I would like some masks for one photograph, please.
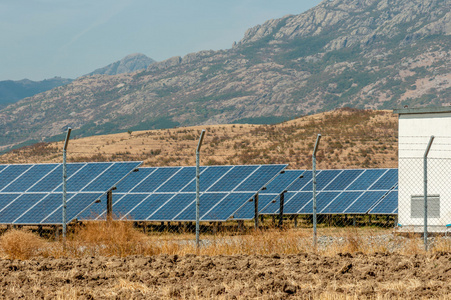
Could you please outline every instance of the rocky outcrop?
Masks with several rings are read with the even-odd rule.
[[[126,73],[130,73],[136,71],[145,69],[152,64],[156,62],[144,54],[136,53],[127,56],[120,60],[102,68],[97,69],[86,75],[93,75],[97,74],[106,75],[114,75]]]

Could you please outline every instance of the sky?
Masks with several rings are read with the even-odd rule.
[[[230,49],[234,41],[241,40],[247,29],[271,19],[279,18],[289,14],[299,14],[320,3],[321,0],[165,0],[0,0],[0,80],[20,80],[26,78],[32,80],[41,80],[58,76],[65,78],[76,78],[121,59],[131,53],[142,53],[158,62],[174,56],[183,56],[189,53],[205,50]]]

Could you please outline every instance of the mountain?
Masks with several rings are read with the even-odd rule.
[[[136,71],[145,69],[151,64],[155,62],[154,60],[150,58],[143,54],[137,53],[126,56],[120,60],[106,66],[98,69],[86,75],[93,75],[97,74],[108,75],[115,75],[125,73],[130,73]]]
[[[360,108],[390,109],[406,105],[411,106],[448,105],[451,94],[451,0],[327,0],[304,13],[271,20],[248,30],[241,41],[235,43],[230,50],[204,51],[151,64],[146,70],[130,74],[88,76],[80,78],[66,86],[56,88],[0,110],[0,145],[10,147],[21,143],[60,137],[68,126],[75,128],[74,135],[84,136],[125,131],[203,124],[244,123],[275,123],[298,116],[345,106]]]
[[[42,80],[43,81],[33,81],[26,79],[21,80],[17,81],[8,80],[4,81],[0,81],[0,108],[7,106],[9,104],[14,103],[21,99],[35,95],[44,91],[46,91],[56,87],[68,84],[73,80],[59,77],[54,77],[54,78]]]

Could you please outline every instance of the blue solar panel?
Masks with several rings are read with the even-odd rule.
[[[317,191],[321,191],[323,189],[334,179],[343,171],[341,170],[322,170],[321,172],[317,174],[316,178],[317,182],[317,188],[316,186]],[[313,190],[313,184],[310,184],[305,186],[302,190],[303,191],[308,191]]]
[[[181,170],[181,167],[165,167],[163,168],[159,168],[148,177],[144,179],[141,183],[131,190],[131,192],[138,193],[149,193],[153,192],[171,178],[175,174]],[[140,177],[139,171],[137,173]]]
[[[359,176],[365,171],[363,170],[356,169],[353,169],[349,170],[345,170],[328,185],[326,187],[324,190],[333,191],[340,191],[345,189]]]
[[[193,181],[195,180],[196,172],[196,168],[194,167],[184,167],[172,177],[170,181],[167,182],[157,189],[155,192],[177,192],[184,188],[190,182],[185,179],[190,178],[192,182]]]
[[[234,167],[232,166],[216,166],[214,167],[209,167],[205,169],[201,166],[200,183],[200,192],[204,192],[212,185],[228,172]],[[196,192],[196,183],[194,179],[187,187],[182,190],[182,192]]]
[[[34,185],[27,192],[45,192],[54,191],[58,186],[60,191],[62,191],[62,168],[63,170],[62,164],[58,164],[57,168],[50,172]],[[66,170],[67,174],[67,178],[70,178],[76,174],[78,170],[79,170],[85,166],[85,164],[67,164]]]
[[[264,185],[274,178],[275,174],[277,174],[282,171],[285,167],[284,165],[263,165],[258,168],[256,172],[251,175],[241,184],[237,188],[233,190],[237,192],[253,191],[261,189]]]
[[[67,203],[67,220],[72,220],[74,219],[85,210],[89,208],[89,206],[96,200],[94,199],[99,199],[102,195],[102,193],[69,193]],[[41,222],[43,224],[62,224],[62,206],[59,206],[57,210],[53,211],[48,217],[44,218]]]
[[[46,194],[23,194],[17,198],[13,201],[0,212],[0,223],[6,224],[11,223],[19,217],[24,212],[23,208],[29,208],[35,203],[42,199]]]
[[[107,170],[112,165],[109,163],[97,163],[93,164],[88,164],[78,171],[77,175],[67,179],[67,192],[77,192],[83,189],[93,181],[101,174]],[[62,187],[58,187],[58,191],[62,191]]]
[[[345,210],[344,213],[357,214],[366,214],[370,209],[373,206],[377,203],[386,192],[387,191],[367,191]]]
[[[370,187],[370,190],[386,190],[390,189],[395,186],[398,182],[398,170],[396,169],[388,169],[386,173],[380,178],[375,182],[375,184]]]
[[[25,172],[23,174],[2,190],[2,192],[24,192],[28,190],[28,189],[51,171],[56,168],[56,165],[45,164],[41,165],[34,165]]]
[[[385,173],[387,169],[366,169],[361,175],[361,176],[354,181],[347,189],[348,190],[367,190],[370,186],[374,184],[377,179],[379,178]]]
[[[345,191],[339,195],[332,201],[321,211],[319,211],[323,214],[342,214],[345,210],[348,207],[359,197],[365,192],[359,191]]]
[[[302,192],[294,193],[288,192],[285,197],[286,201],[284,207],[284,214],[296,214],[305,206],[312,200],[313,196],[311,192]],[[279,211],[279,207],[277,207],[277,209],[272,213],[278,213]]]
[[[234,190],[243,181],[248,177],[255,171],[256,171],[259,166],[236,166],[226,174],[216,183],[207,190],[209,192],[229,192]]]
[[[194,193],[189,194],[177,194],[173,197],[164,205],[154,212],[150,212],[149,217],[145,220],[154,221],[166,221],[171,220],[182,212],[180,211],[184,209],[189,205],[194,202],[196,197]],[[140,207],[136,209],[144,209],[146,208]]]
[[[247,201],[241,209],[234,213],[233,218],[239,220],[249,220],[254,218],[255,214],[255,203],[252,201]],[[259,198],[258,205],[260,214],[261,213],[263,213],[265,209],[272,201],[276,201],[278,206],[279,204],[279,195],[267,194],[259,194]]]
[[[125,220],[126,219],[135,220],[145,220],[154,212],[166,202],[175,196],[173,194],[130,194],[125,196],[127,197],[116,206],[113,207],[114,212],[119,211],[124,212]],[[139,206],[132,210],[128,209],[128,207],[134,208],[136,200],[129,204],[125,204],[135,197],[133,196],[138,196],[143,199]],[[125,214],[128,210],[129,214]],[[122,206],[118,205],[122,203]]]
[[[306,171],[302,173],[303,177],[295,181],[288,189],[288,191],[299,191],[303,189],[305,187],[310,186],[311,188],[309,189],[312,189],[312,173],[313,175],[312,171]],[[318,171],[317,172],[317,177],[321,172],[321,170],[320,170]]]
[[[304,171],[302,170],[285,170],[282,174],[278,175],[275,179],[268,184],[266,190],[261,191],[260,194],[269,194],[273,193],[275,194],[279,194],[283,191],[286,190],[292,186],[296,182],[299,177],[303,175]]]
[[[27,165],[0,165],[0,183],[2,187],[0,194],[0,224],[57,224],[61,222],[61,215],[57,218],[57,210],[61,213],[62,201],[62,164],[31,164]],[[130,172],[139,166],[141,162],[128,162],[126,163],[93,163],[67,164],[68,179],[67,184],[68,191],[67,204],[67,219],[68,223],[84,211],[98,198],[109,190]],[[85,190],[96,191],[95,193],[80,193]],[[108,170],[114,172],[109,174]]]
[[[316,198],[317,200],[317,212],[319,212],[322,210],[330,203],[339,195],[339,192],[322,192],[318,193]],[[313,214],[313,198],[312,196],[312,201],[310,201],[302,208],[296,213],[303,214]]]
[[[47,194],[40,202],[36,202],[34,206],[30,207],[28,211],[24,212],[18,219],[14,221],[14,224],[30,224],[37,223],[36,220],[42,220],[55,210],[61,205],[62,201],[62,194],[58,193],[56,194]],[[75,194],[68,194],[67,197],[69,199]]]
[[[396,210],[397,212],[398,202],[398,191],[392,191],[382,199],[382,201],[377,204],[374,208],[370,210],[369,214],[394,214]]]
[[[124,174],[128,174],[131,168],[130,163],[126,162],[118,162],[108,167],[102,167],[104,171],[84,188],[80,191],[86,192],[105,191],[110,189],[112,184],[119,182],[124,176]],[[70,181],[68,181],[68,186],[70,185]],[[75,191],[72,188],[71,191]]]
[[[115,193],[126,193],[131,191],[139,182],[152,175],[157,169],[158,168],[147,167],[149,168],[139,168],[139,170],[130,174],[126,177],[117,185],[117,190],[116,188]]]
[[[222,201],[229,194],[225,193],[206,193],[201,195],[199,200],[200,202],[199,210],[200,218],[205,214],[217,204]],[[195,195],[193,201],[190,205],[186,207],[186,209],[174,218],[174,220],[183,221],[191,221],[196,219],[196,215]]]
[[[21,194],[1,194],[0,192],[0,214],[1,214],[3,210],[4,210],[6,206],[13,202],[13,201],[21,196]]]
[[[259,212],[264,214],[266,207],[274,201],[274,206],[280,207],[280,194],[289,188],[302,175],[304,171],[300,170],[287,170],[280,174],[276,176],[267,186],[267,188],[259,192],[259,201],[258,206]],[[255,206],[254,202],[246,202],[245,205],[234,214],[234,219],[245,220],[253,219],[255,215]]]
[[[27,170],[33,166],[31,165],[8,165],[0,174],[0,192],[2,192],[5,187],[12,183]]]
[[[117,206],[121,211],[129,209],[127,213],[132,220],[167,221],[195,221],[195,167],[187,167],[167,168],[156,168],[150,172],[137,172],[131,175],[128,179],[118,186],[118,191],[128,191],[127,194],[141,193],[145,195],[152,195],[136,205]],[[206,214],[213,219],[224,221],[246,203],[248,194],[254,195],[273,179],[284,169],[287,165],[253,165],[251,166],[219,166],[201,167],[200,174],[200,201],[201,217]],[[125,194],[116,191],[112,194],[121,197]],[[113,212],[116,213],[116,205],[113,205]],[[155,195],[169,195],[167,196],[159,196],[157,201]],[[230,193],[238,194],[235,196],[229,196]],[[133,183],[138,186],[133,189]]]
[[[206,214],[202,215],[201,220],[206,221],[218,221],[225,220],[229,219],[232,215],[250,199],[254,196],[254,193],[230,193],[223,199],[213,208]]]
[[[367,213],[373,206],[377,205],[384,195],[391,190],[396,190],[398,177],[397,169],[352,169],[348,170],[317,170],[317,212],[322,214]],[[313,194],[312,171],[305,171],[302,178],[295,181],[288,189],[290,192],[286,194],[284,208],[284,214],[312,214],[313,204],[312,200]],[[277,199],[274,203],[270,203],[266,208],[259,212],[263,214],[273,214],[278,213],[280,203]],[[387,207],[382,211],[389,211],[392,207]],[[395,207],[389,212],[391,213],[396,209]],[[250,207],[247,203],[246,207]]]

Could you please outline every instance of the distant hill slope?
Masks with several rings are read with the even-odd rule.
[[[272,123],[315,112],[329,110],[346,105],[359,108],[386,109],[407,105],[412,106],[449,105],[451,93],[451,0],[336,0],[323,2],[306,12],[268,21],[247,31],[243,39],[227,50],[215,51],[203,51],[152,64],[144,71],[132,74],[122,74],[111,76],[99,75],[81,78],[64,87],[60,87],[0,110],[0,126],[4,131],[0,136],[0,145],[6,147],[37,138],[38,140],[62,134],[67,126],[75,128],[75,135],[84,136],[125,131],[202,124],[247,123]]]
[[[311,168],[311,157],[315,140],[318,133],[323,135],[317,156],[319,168],[356,168],[397,167],[397,116],[390,111],[382,111],[347,109],[342,109],[304,117],[274,125],[231,124],[190,127],[162,130],[142,131],[72,139],[68,151],[68,159],[73,162],[81,161],[143,160],[145,166],[195,165],[194,150],[197,144],[201,128],[207,131],[202,147],[201,160],[202,165],[221,164],[255,164],[288,163],[291,169]],[[62,142],[56,143],[41,143],[13,151],[0,157],[0,163],[12,163],[61,162]]]
[[[102,68],[97,69],[87,75],[101,74],[104,75],[115,75],[124,73],[128,73],[136,71],[145,69],[151,64],[155,62],[154,60],[150,58],[143,54],[136,53],[127,56],[122,59]]]
[[[43,81],[33,81],[26,79],[21,80],[17,81],[8,80],[4,81],[0,81],[0,108],[4,107],[9,104],[14,103],[21,99],[32,96],[51,89],[56,87],[68,84],[74,80],[70,79],[67,79],[59,77],[54,77],[54,78],[42,80]]]

